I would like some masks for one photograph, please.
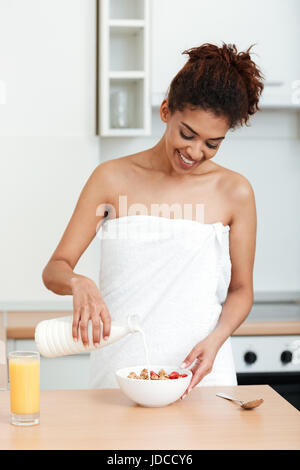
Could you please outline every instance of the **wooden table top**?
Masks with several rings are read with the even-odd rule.
[[[131,401],[118,389],[41,391],[41,421],[39,425],[27,427],[19,427],[9,424],[9,392],[5,391],[0,392],[0,449],[103,449],[107,450],[138,449],[162,450],[178,449],[300,449],[300,413],[268,385],[256,386],[210,387],[197,387],[186,399],[162,408],[149,408],[138,406]],[[259,408],[252,410],[244,410],[236,404],[215,396],[219,392],[223,392],[243,400],[263,398],[264,402]]]

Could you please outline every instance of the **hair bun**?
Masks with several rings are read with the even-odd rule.
[[[198,61],[204,60],[214,60],[218,58],[222,60],[227,64],[233,66],[239,67],[245,61],[252,61],[249,53],[253,45],[249,47],[247,51],[243,52],[238,52],[235,44],[227,44],[223,42],[222,48],[217,46],[217,45],[206,43],[198,47],[194,47],[184,51],[183,54],[189,54],[189,63],[194,63]]]
[[[238,52],[236,45],[222,42],[222,46],[207,43],[185,50],[182,54],[187,54],[189,59],[183,67],[172,80],[168,94],[169,107],[172,112],[183,109],[187,105],[213,110],[215,114],[227,117],[231,129],[240,125],[247,124],[250,116],[259,110],[258,103],[264,87],[263,76],[259,68],[252,60],[250,56],[250,51],[253,45],[249,47],[246,51]]]
[[[237,66],[242,62],[246,60],[251,61],[251,58],[249,52],[253,45],[246,51],[244,52],[238,52],[235,44],[225,44],[224,42],[222,48],[219,49],[220,55],[220,57],[230,65]]]
[[[209,58],[207,56],[207,51],[204,52],[203,46],[212,46],[208,44],[205,44],[199,47],[194,47],[184,51],[182,54],[188,54],[189,56],[189,61],[190,63],[194,63],[205,58]]]

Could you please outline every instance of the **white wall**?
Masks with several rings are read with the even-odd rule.
[[[80,192],[89,175],[99,162],[108,159],[125,155],[153,146],[162,135],[165,127],[160,123],[157,109],[153,113],[153,132],[150,138],[98,138],[95,134],[95,66],[96,45],[95,22],[96,0],[0,0],[0,43],[6,45],[1,50],[1,61],[0,79],[6,83],[7,95],[6,104],[0,106],[0,196],[1,200],[0,289],[0,300],[59,300],[58,296],[46,290],[41,281],[42,270],[56,246],[69,220]],[[228,136],[216,158],[217,162],[242,173],[249,178],[255,190],[258,210],[258,237],[255,273],[255,290],[299,290],[300,262],[298,243],[300,232],[298,202],[300,198],[299,180],[300,166],[299,120],[296,114],[265,111],[253,120],[253,127]],[[176,15],[189,11],[188,2],[183,5],[176,0],[173,9],[167,11],[168,17],[163,19],[163,8],[158,24],[153,17],[153,59],[168,53],[166,60],[180,56],[181,48],[156,33],[159,27],[178,28]],[[96,237],[78,263],[76,270],[97,280],[99,265],[99,241]],[[291,38],[293,25],[278,20],[273,30],[268,33],[276,39],[279,30],[282,37]],[[182,23],[179,35],[184,38],[186,29],[191,25]],[[153,68],[153,78],[163,71]],[[294,0],[288,0],[289,7],[295,6]]]
[[[42,270],[50,257],[61,237],[75,206],[79,194],[87,178],[99,162],[98,140],[94,138],[68,137],[9,137],[0,139],[0,172],[1,212],[2,218],[0,256],[1,261],[0,282],[0,300],[33,300],[48,299],[59,300],[56,295],[46,289],[41,280]],[[94,239],[90,246],[79,261],[76,270],[93,278],[97,277],[97,255],[98,239]]]
[[[6,105],[1,108],[0,117],[0,136],[56,136],[61,135],[78,136],[93,135],[95,131],[95,56],[96,36],[95,32],[96,22],[95,16],[96,0],[1,0],[0,5],[1,80],[6,83]]]
[[[225,0],[186,0],[183,4],[182,0],[151,0],[152,12],[152,42],[153,46],[152,55],[152,87],[155,94],[166,90],[171,79],[184,64],[188,56],[181,53],[187,49],[209,42],[221,45],[222,41],[236,44],[238,50],[246,50],[250,45],[255,44],[253,50],[255,62],[260,66],[268,81],[284,81],[288,92],[291,86],[291,81],[300,79],[300,67],[299,54],[300,32],[299,28],[300,4],[299,0]]]
[[[0,300],[60,300],[61,298],[46,289],[41,280],[42,270],[57,245],[70,218],[81,190],[92,171],[99,163],[99,138],[95,136],[96,94],[96,0],[0,0],[0,37],[1,49],[0,64],[0,79],[6,83],[6,104],[0,105],[0,168],[1,230],[0,258],[1,262],[0,281]],[[95,239],[79,261],[76,270],[96,280],[99,266],[99,240]]]

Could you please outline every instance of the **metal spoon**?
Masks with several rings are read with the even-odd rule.
[[[222,393],[220,393],[215,395],[225,399],[239,403],[242,408],[247,409],[251,409],[255,408],[259,406],[263,403],[264,400],[263,399],[259,399],[251,401],[245,402],[242,401],[231,397]]]

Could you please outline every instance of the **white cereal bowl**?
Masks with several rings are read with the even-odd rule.
[[[185,369],[181,369],[176,366],[156,365],[151,365],[149,368],[157,373],[162,367],[166,372],[168,374],[175,371],[181,374],[185,373],[188,376],[183,378],[164,380],[151,380],[133,379],[127,377],[130,372],[135,372],[138,376],[143,369],[148,367],[144,365],[123,368],[116,371],[116,377],[120,387],[124,394],[133,401],[138,404],[147,407],[161,407],[166,406],[178,400],[187,388],[192,378],[192,371]]]

